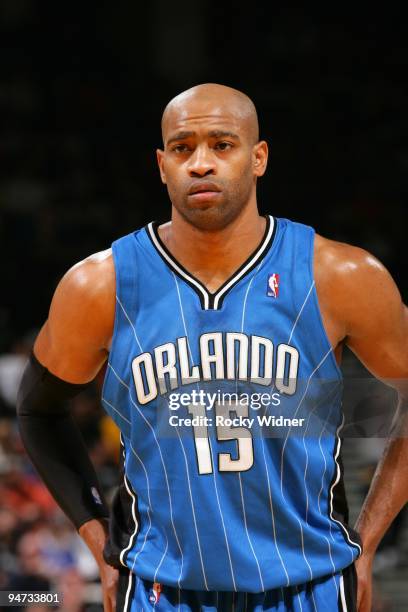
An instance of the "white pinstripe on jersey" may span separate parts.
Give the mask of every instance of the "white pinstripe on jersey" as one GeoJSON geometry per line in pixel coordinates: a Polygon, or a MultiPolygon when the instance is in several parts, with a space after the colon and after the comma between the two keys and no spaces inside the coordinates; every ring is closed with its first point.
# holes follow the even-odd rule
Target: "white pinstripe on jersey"
{"type": "Polygon", "coordinates": [[[241,497],[245,529],[248,541],[252,552],[256,562],[257,567],[260,580],[261,587],[261,591],[265,591],[264,583],[260,566],[259,561],[256,554],[249,534],[246,515],[245,504],[243,494],[241,474],[242,473],[238,472],[238,476],[240,488],[241,497]]]}
{"type": "Polygon", "coordinates": [[[145,466],[143,462],[133,447],[132,443],[130,441],[130,447],[132,452],[140,463],[144,472],[146,480],[147,485],[148,505],[147,511],[149,522],[149,526],[146,532],[144,540],[142,546],[134,558],[132,566],[133,571],[138,556],[140,555],[144,548],[152,525],[151,517],[152,509],[151,499],[150,492],[150,485],[147,471],[145,466]]]}
{"type": "Polygon", "coordinates": [[[165,465],[160,445],[155,434],[154,429],[146,417],[145,417],[135,401],[133,400],[130,387],[121,379],[112,366],[108,364],[114,374],[119,382],[128,390],[130,400],[142,418],[150,429],[152,433],[158,449],[164,473],[166,485],[168,493],[169,500],[170,514],[170,518],[172,525],[173,530],[177,544],[181,557],[181,566],[180,573],[178,579],[179,586],[183,568],[183,554],[175,526],[174,524],[173,509],[167,471],[165,465]]]}
{"type": "Polygon", "coordinates": [[[101,400],[103,402],[111,408],[126,422],[130,425],[131,425],[131,422],[114,406],[107,400],[105,399],[107,398],[102,397],[101,400]]]}
{"type": "MultiPolygon", "coordinates": [[[[176,541],[181,555],[181,567],[178,581],[179,587],[183,568],[183,554],[175,527],[173,515],[173,509],[170,490],[167,471],[165,465],[160,445],[158,441],[153,427],[143,414],[134,400],[133,400],[130,387],[120,378],[110,363],[107,363],[120,383],[127,388],[129,394],[129,398],[131,402],[136,408],[139,414],[151,430],[158,449],[165,477],[169,500],[171,522],[176,541]]],[[[134,326],[123,305],[117,296],[117,299],[132,329],[135,338],[142,353],[144,351],[139,340],[134,326]]]]}
{"type": "MultiPolygon", "coordinates": [[[[173,272],[173,276],[177,291],[182,321],[187,342],[188,350],[190,361],[190,365],[193,366],[193,360],[187,328],[178,284],[175,274],[173,272]]],[[[216,495],[220,512],[223,527],[230,566],[234,589],[236,589],[234,574],[232,566],[232,562],[226,530],[221,508],[219,501],[218,493],[216,485],[214,471],[213,473],[214,483],[216,490],[216,495]]],[[[201,554],[201,550],[196,522],[191,490],[190,481],[189,479],[189,490],[191,502],[192,505],[197,539],[200,553],[200,558],[204,575],[205,578],[204,568],[201,554]]],[[[185,456],[187,472],[188,474],[187,461],[185,456]]],[[[181,443],[180,436],[177,428],[176,429],[181,443]]],[[[211,454],[212,452],[210,439],[209,439],[211,454]]],[[[182,444],[183,451],[185,455],[184,448],[182,444]]],[[[205,579],[205,583],[207,586],[206,577],[205,579]]],[[[198,391],[198,384],[197,389],[198,391]]]]}
{"type": "Polygon", "coordinates": [[[124,314],[132,329],[134,336],[139,347],[141,352],[143,352],[143,350],[134,326],[125,309],[118,296],[116,294],[116,300],[120,306],[124,314]]]}
{"type": "MultiPolygon", "coordinates": [[[[250,537],[248,529],[245,505],[242,482],[241,474],[239,471],[237,475],[238,475],[241,498],[245,529],[248,541],[256,563],[259,575],[261,586],[261,590],[264,591],[265,590],[264,585],[262,574],[258,558],[255,552],[253,544],[250,537]]],[[[257,268],[255,273],[252,277],[249,283],[244,297],[243,304],[241,320],[241,334],[244,330],[246,307],[249,292],[251,288],[252,284],[264,261],[263,259],[257,268]]],[[[236,390],[238,386],[238,378],[236,375],[236,390]]]]}
{"type": "MultiPolygon", "coordinates": [[[[294,413],[293,418],[296,418],[298,412],[303,401],[305,397],[310,384],[311,379],[323,363],[332,350],[331,347],[310,375],[306,385],[306,388],[298,405],[294,413]]],[[[292,427],[290,426],[283,445],[281,455],[281,478],[280,476],[281,484],[281,493],[284,500],[286,500],[283,490],[283,470],[284,454],[286,446],[292,427]]],[[[310,572],[311,580],[313,580],[313,573],[310,565],[306,557],[304,549],[304,540],[303,529],[301,524],[297,516],[295,517],[299,524],[301,537],[302,549],[302,553],[310,572]]]]}
{"type": "Polygon", "coordinates": [[[274,541],[281,564],[286,576],[287,583],[286,586],[289,586],[290,582],[288,572],[279,549],[277,541],[274,511],[271,491],[270,478],[265,455],[265,443],[261,427],[261,434],[260,434],[263,452],[267,481],[268,494],[271,513],[272,524],[272,528],[274,541]]]}
{"type": "MultiPolygon", "coordinates": [[[[312,372],[309,377],[306,386],[305,390],[295,411],[292,418],[296,418],[301,405],[306,396],[311,380],[317,371],[324,362],[333,349],[332,350],[332,346],[322,358],[319,363],[312,372]]],[[[281,456],[281,493],[284,498],[283,487],[283,468],[284,454],[289,436],[293,426],[290,426],[287,433],[282,449],[281,456]]]]}
{"type": "MultiPolygon", "coordinates": [[[[275,521],[269,474],[265,453],[265,443],[262,428],[260,430],[260,435],[262,443],[263,452],[263,456],[265,465],[267,480],[268,493],[271,512],[273,533],[276,549],[286,576],[288,587],[290,582],[287,569],[283,561],[277,542],[275,521]]],[[[288,343],[292,337],[295,328],[299,320],[314,285],[314,281],[313,281],[309,290],[301,307],[293,325],[290,333],[288,343]]],[[[243,312],[242,329],[244,322],[244,314],[243,312]]],[[[273,391],[274,383],[271,388],[271,392],[273,391]]],[[[301,532],[301,536],[303,540],[303,532],[301,532]]],[[[298,598],[300,603],[300,597],[298,598]]]]}
{"type": "Polygon", "coordinates": [[[303,311],[310,296],[314,286],[315,286],[315,281],[313,280],[306,296],[297,316],[295,320],[289,336],[288,339],[287,344],[289,344],[292,338],[295,329],[303,311]]]}

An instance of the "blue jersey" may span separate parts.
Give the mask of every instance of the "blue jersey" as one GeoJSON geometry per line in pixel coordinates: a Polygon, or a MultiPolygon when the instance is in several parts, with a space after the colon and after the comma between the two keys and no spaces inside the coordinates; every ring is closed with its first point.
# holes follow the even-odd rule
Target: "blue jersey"
{"type": "Polygon", "coordinates": [[[119,561],[141,578],[183,589],[258,592],[303,583],[338,571],[352,563],[361,552],[358,536],[345,525],[340,459],[341,375],[322,323],[313,276],[314,231],[309,226],[267,216],[266,232],[259,247],[215,293],[211,293],[166,250],[153,223],[112,243],[116,278],[116,309],[114,331],[103,391],[103,404],[122,432],[125,495],[129,499],[126,533],[122,534],[119,561]]]}

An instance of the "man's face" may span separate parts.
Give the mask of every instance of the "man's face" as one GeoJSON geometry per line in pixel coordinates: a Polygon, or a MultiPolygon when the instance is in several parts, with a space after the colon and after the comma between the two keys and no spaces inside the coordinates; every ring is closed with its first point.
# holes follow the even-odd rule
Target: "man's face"
{"type": "Polygon", "coordinates": [[[157,152],[162,181],[166,184],[171,201],[176,210],[190,223],[199,229],[212,231],[224,228],[235,219],[255,195],[256,177],[262,175],[266,166],[267,148],[265,143],[254,143],[253,131],[248,124],[249,119],[231,104],[230,110],[227,103],[202,100],[193,97],[169,110],[164,118],[163,127],[164,150],[157,152]]]}

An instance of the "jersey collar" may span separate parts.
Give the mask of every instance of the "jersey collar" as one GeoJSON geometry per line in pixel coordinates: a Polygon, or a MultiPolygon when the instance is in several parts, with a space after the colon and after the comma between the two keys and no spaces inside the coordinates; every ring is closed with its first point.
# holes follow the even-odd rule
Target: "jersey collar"
{"type": "Polygon", "coordinates": [[[276,232],[277,223],[273,216],[267,215],[264,235],[259,245],[247,259],[215,292],[211,292],[179,262],[172,255],[162,241],[158,232],[158,222],[152,222],[148,224],[146,231],[153,245],[158,253],[169,268],[192,287],[199,297],[201,305],[204,310],[217,310],[221,309],[223,301],[228,292],[262,260],[272,245],[276,232]]]}

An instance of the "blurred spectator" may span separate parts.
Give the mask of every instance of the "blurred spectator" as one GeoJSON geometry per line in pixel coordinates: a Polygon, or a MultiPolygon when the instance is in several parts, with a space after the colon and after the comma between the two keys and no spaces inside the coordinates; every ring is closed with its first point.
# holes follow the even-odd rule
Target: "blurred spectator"
{"type": "Polygon", "coordinates": [[[14,342],[9,353],[0,355],[0,418],[3,416],[14,416],[18,389],[26,362],[33,345],[36,332],[33,331],[14,342]]]}
{"type": "Polygon", "coordinates": [[[60,579],[56,583],[56,590],[62,597],[62,604],[58,609],[64,612],[82,612],[85,610],[86,592],[86,582],[80,574],[75,568],[71,568],[70,570],[61,575],[60,579]]]}

